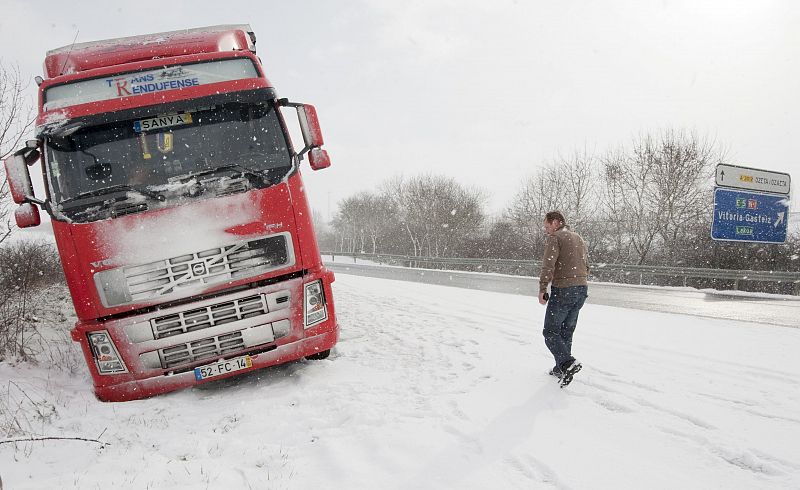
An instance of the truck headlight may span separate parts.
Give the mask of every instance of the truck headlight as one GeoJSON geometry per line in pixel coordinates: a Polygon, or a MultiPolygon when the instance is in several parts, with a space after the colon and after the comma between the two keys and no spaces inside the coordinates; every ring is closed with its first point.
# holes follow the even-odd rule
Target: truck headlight
{"type": "Polygon", "coordinates": [[[127,369],[120,357],[107,331],[92,332],[87,334],[89,340],[89,344],[98,367],[99,372],[103,374],[126,373],[127,369]]]}
{"type": "Polygon", "coordinates": [[[304,288],[304,301],[305,323],[306,328],[321,322],[327,319],[327,307],[324,294],[322,280],[318,280],[313,282],[306,284],[304,288]]]}

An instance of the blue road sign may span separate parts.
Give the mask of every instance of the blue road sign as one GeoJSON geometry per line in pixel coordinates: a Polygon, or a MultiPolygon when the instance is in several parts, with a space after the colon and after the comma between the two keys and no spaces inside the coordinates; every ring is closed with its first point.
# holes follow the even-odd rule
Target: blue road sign
{"type": "Polygon", "coordinates": [[[784,243],[786,239],[789,200],[786,196],[739,190],[716,188],[714,195],[714,214],[712,226],[712,239],[717,240],[772,243],[784,243]]]}

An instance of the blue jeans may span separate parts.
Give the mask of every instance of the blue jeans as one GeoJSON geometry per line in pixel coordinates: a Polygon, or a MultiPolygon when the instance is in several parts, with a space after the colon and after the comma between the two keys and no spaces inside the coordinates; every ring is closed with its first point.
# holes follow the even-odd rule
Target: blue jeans
{"type": "Polygon", "coordinates": [[[561,367],[566,360],[574,360],[571,354],[572,339],[577,323],[579,312],[588,296],[588,286],[572,286],[563,288],[552,287],[545,317],[543,333],[546,345],[554,357],[557,366],[561,367]]]}

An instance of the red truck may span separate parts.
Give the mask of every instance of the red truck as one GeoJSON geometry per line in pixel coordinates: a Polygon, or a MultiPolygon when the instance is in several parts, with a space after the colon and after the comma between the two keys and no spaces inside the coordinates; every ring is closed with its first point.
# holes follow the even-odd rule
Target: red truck
{"type": "Polygon", "coordinates": [[[39,206],[48,212],[78,320],[71,333],[83,350],[99,399],[110,402],[137,399],[302,358],[326,359],[339,336],[331,288],[334,276],[322,263],[299,167],[305,156],[315,171],[330,166],[314,107],[279,98],[256,55],[254,34],[247,25],[224,25],[70,45],[48,52],[44,64],[46,78],[39,78],[36,138],[4,161],[19,228],[40,225],[39,206]],[[41,160],[47,198],[34,197],[28,166],[41,160]],[[283,112],[297,118],[304,146],[293,147],[283,112]]]}

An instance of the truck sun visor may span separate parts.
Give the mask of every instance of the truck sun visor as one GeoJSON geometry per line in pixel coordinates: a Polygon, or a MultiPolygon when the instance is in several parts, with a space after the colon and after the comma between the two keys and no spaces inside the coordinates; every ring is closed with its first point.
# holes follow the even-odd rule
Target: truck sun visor
{"type": "Polygon", "coordinates": [[[248,58],[237,58],[175,66],[108,77],[85,80],[54,86],[46,90],[45,97],[44,110],[49,110],[93,102],[152,93],[157,93],[220,82],[252,78],[258,78],[258,73],[252,61],[248,58]]]}

